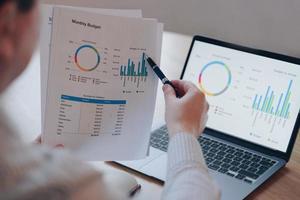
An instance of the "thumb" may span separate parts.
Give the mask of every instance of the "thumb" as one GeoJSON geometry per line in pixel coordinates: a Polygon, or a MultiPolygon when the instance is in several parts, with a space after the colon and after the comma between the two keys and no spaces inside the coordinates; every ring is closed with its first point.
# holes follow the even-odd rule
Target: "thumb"
{"type": "Polygon", "coordinates": [[[167,100],[171,98],[176,97],[176,94],[173,88],[173,87],[168,84],[164,84],[163,86],[163,90],[166,101],[167,100]]]}

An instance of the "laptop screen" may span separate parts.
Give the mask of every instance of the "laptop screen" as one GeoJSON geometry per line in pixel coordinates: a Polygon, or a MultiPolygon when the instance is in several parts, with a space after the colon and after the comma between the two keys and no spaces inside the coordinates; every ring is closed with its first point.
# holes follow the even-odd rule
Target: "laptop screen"
{"type": "Polygon", "coordinates": [[[300,106],[300,66],[298,65],[253,54],[199,41],[195,41],[186,68],[183,79],[191,81],[197,85],[201,91],[205,93],[210,106],[209,115],[209,119],[207,123],[207,127],[241,139],[279,151],[286,152],[296,121],[300,106]]]}

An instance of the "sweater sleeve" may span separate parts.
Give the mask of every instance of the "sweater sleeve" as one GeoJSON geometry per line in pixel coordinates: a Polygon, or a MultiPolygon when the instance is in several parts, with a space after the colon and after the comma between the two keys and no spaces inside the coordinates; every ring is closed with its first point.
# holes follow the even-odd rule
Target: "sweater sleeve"
{"type": "Polygon", "coordinates": [[[202,151],[198,142],[196,138],[189,134],[183,133],[179,133],[171,138],[169,145],[168,151],[168,155],[167,176],[164,189],[162,196],[162,200],[187,200],[185,199],[194,200],[220,200],[220,193],[218,188],[210,176],[203,157],[202,151]]]}

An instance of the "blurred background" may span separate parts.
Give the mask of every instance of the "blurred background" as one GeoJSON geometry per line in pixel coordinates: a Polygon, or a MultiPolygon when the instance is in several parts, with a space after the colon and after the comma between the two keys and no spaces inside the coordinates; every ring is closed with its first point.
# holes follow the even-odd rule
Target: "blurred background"
{"type": "Polygon", "coordinates": [[[115,8],[142,9],[144,17],[150,17],[157,18],[165,24],[165,30],[190,35],[198,34],[248,46],[300,57],[300,0],[43,0],[40,2],[49,3],[53,3],[78,6],[109,8],[115,8]]]}
{"type": "MultiPolygon", "coordinates": [[[[286,54],[292,56],[300,57],[300,0],[41,0],[42,3],[59,4],[90,7],[109,8],[142,9],[144,17],[149,17],[158,18],[165,26],[165,30],[170,32],[164,34],[164,41],[162,47],[162,56],[161,65],[181,69],[185,60],[192,36],[198,34],[252,47],[276,52],[286,54]],[[169,33],[174,32],[179,34],[169,33]]],[[[25,73],[16,80],[0,101],[0,111],[8,113],[8,119],[16,131],[20,133],[25,141],[31,142],[37,135],[41,133],[40,118],[41,114],[40,89],[40,83],[39,52],[37,51],[25,73]]],[[[171,79],[179,78],[180,74],[173,71],[165,71],[171,79]]],[[[156,117],[164,117],[163,113],[157,113],[156,117]]]]}

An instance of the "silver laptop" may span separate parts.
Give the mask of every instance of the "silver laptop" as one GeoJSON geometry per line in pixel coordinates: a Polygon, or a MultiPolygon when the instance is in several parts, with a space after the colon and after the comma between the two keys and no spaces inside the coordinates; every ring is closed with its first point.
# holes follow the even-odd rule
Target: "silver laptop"
{"type": "MultiPolygon", "coordinates": [[[[195,35],[180,79],[194,82],[207,97],[210,107],[207,128],[199,139],[209,171],[221,189],[223,200],[242,200],[278,171],[285,166],[290,157],[299,127],[300,121],[299,113],[300,105],[300,59],[259,50],[244,47],[195,35]]],[[[150,156],[143,160],[126,162],[118,163],[164,182],[166,176],[167,150],[168,144],[167,127],[163,126],[152,133],[151,140],[150,156]]]]}

